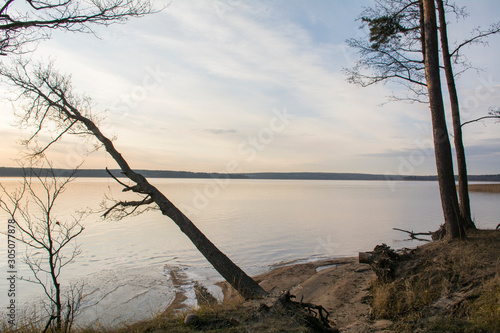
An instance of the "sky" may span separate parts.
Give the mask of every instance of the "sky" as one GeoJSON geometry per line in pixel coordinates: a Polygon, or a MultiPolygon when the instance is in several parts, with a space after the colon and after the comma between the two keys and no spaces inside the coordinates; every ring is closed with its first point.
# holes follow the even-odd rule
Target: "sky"
{"type": "MultiPolygon", "coordinates": [[[[94,112],[102,118],[100,125],[104,134],[115,138],[115,145],[133,169],[181,170],[205,172],[344,172],[416,175],[436,174],[429,112],[427,104],[399,102],[386,103],[388,96],[402,91],[396,83],[362,88],[348,83],[342,69],[353,66],[359,55],[346,45],[346,39],[366,36],[367,32],[356,19],[364,7],[374,5],[370,0],[343,1],[337,0],[284,0],[266,1],[230,0],[190,1],[172,0],[161,12],[120,24],[95,28],[95,35],[55,32],[50,40],[42,41],[31,55],[35,59],[52,59],[60,72],[71,75],[75,90],[93,98],[94,112]]],[[[464,55],[477,69],[462,74],[457,81],[463,122],[486,115],[490,107],[500,107],[500,36],[489,37],[489,45],[477,45],[464,49],[464,55]]],[[[490,120],[464,126],[464,136],[469,174],[500,174],[500,124],[490,120]]],[[[48,156],[56,167],[69,168],[84,161],[83,167],[100,169],[118,167],[103,149],[90,154],[91,147],[80,138],[67,138],[51,148],[48,156]]],[[[452,46],[470,36],[473,29],[497,21],[500,5],[497,0],[478,0],[468,6],[469,16],[459,21],[449,17],[449,33],[452,46]]],[[[17,166],[21,155],[19,141],[30,133],[14,126],[13,110],[17,106],[3,98],[0,102],[0,166],[17,166]]],[[[466,5],[472,2],[460,1],[458,5],[466,5]]]]}

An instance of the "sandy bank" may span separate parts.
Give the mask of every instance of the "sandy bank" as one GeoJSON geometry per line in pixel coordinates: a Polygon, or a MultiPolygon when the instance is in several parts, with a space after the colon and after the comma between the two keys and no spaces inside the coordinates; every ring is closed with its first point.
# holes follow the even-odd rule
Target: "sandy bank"
{"type": "MultiPolygon", "coordinates": [[[[359,332],[374,324],[369,322],[370,306],[365,302],[368,295],[368,288],[375,275],[367,264],[359,264],[357,258],[340,258],[285,266],[274,269],[267,273],[253,277],[264,289],[274,294],[278,294],[282,291],[290,290],[291,294],[296,296],[298,300],[321,305],[330,313],[330,317],[343,332],[359,332]]],[[[233,303],[241,300],[236,291],[225,282],[217,284],[222,288],[224,295],[224,303],[233,303]]]]}

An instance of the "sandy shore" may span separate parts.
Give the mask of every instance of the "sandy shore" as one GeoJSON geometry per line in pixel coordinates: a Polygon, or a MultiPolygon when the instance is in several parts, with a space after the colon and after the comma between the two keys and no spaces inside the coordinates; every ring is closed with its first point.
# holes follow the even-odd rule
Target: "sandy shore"
{"type": "MultiPolygon", "coordinates": [[[[288,290],[300,300],[322,306],[330,313],[330,318],[342,332],[352,332],[375,331],[383,330],[392,323],[384,321],[369,322],[370,307],[366,301],[369,286],[375,275],[367,264],[358,264],[358,258],[341,258],[290,265],[276,268],[267,273],[253,277],[268,292],[275,294],[288,290]]],[[[217,284],[222,288],[224,295],[224,303],[233,303],[241,300],[236,291],[225,282],[217,284]]]]}

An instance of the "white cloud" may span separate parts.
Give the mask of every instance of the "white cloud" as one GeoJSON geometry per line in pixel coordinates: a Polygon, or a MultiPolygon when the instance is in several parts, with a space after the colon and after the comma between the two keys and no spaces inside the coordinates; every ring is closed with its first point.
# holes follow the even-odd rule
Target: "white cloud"
{"type": "MultiPolygon", "coordinates": [[[[105,126],[107,134],[118,134],[117,145],[136,167],[158,169],[182,169],[196,171],[219,171],[230,158],[245,161],[246,156],[238,154],[238,146],[268,126],[274,110],[286,108],[295,117],[286,129],[275,135],[273,140],[250,162],[244,164],[248,171],[359,171],[384,172],[391,163],[368,154],[411,149],[416,141],[429,137],[430,115],[425,105],[393,103],[378,107],[392,91],[386,86],[359,88],[347,84],[340,68],[352,65],[352,53],[344,48],[344,39],[357,34],[355,18],[359,15],[361,5],[370,1],[345,4],[334,11],[332,1],[307,2],[303,1],[214,1],[175,1],[161,13],[97,31],[102,39],[74,34],[55,34],[53,40],[41,44],[38,53],[57,56],[57,65],[65,71],[71,71],[76,85],[95,98],[98,110],[110,109],[105,126]],[[144,87],[151,69],[157,69],[163,73],[157,85],[144,87]],[[126,98],[131,102],[124,108],[126,98]]],[[[498,136],[491,131],[470,130],[466,137],[474,142],[498,136]]],[[[467,84],[462,88],[463,96],[474,96],[475,86],[467,84]]],[[[482,105],[499,101],[496,90],[482,105]]],[[[99,167],[100,160],[89,165],[99,167]]],[[[481,113],[475,109],[470,116],[481,113]]]]}

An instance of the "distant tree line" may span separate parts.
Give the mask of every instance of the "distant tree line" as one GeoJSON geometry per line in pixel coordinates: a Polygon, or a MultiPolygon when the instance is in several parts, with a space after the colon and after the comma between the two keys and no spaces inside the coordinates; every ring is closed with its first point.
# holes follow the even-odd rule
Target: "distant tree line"
{"type": "MultiPolygon", "coordinates": [[[[147,177],[154,178],[217,178],[246,179],[250,178],[244,174],[233,174],[215,173],[197,172],[181,171],[159,170],[138,170],[147,177]]],[[[75,174],[75,177],[84,177],[109,178],[109,173],[104,169],[81,169],[76,171],[68,169],[54,169],[51,171],[60,177],[66,177],[73,173],[75,174]]],[[[23,168],[11,167],[0,167],[0,177],[23,177],[26,173],[30,174],[31,170],[24,170],[23,168]]],[[[119,177],[120,177],[121,170],[116,169],[112,169],[111,172],[119,177]]],[[[42,169],[43,172],[49,172],[49,169],[44,170],[42,169]]]]}
{"type": "MultiPolygon", "coordinates": [[[[208,179],[212,178],[241,179],[298,180],[363,180],[386,181],[437,181],[437,175],[427,175],[417,176],[369,174],[361,173],[339,173],[317,172],[273,172],[251,173],[216,173],[163,170],[138,170],[140,173],[149,178],[175,178],[208,179]]],[[[83,169],[75,171],[68,169],[63,169],[43,170],[41,171],[47,173],[53,173],[60,177],[68,177],[73,174],[75,178],[84,177],[106,178],[110,176],[106,170],[96,169],[83,169]]],[[[31,171],[13,167],[0,167],[0,177],[23,177],[27,173],[29,177],[31,171]]],[[[468,175],[468,181],[500,181],[500,174],[491,174],[487,175],[468,175]]],[[[110,170],[114,175],[120,175],[120,170],[110,170]]],[[[458,180],[458,176],[455,176],[455,180],[458,180]]]]}

